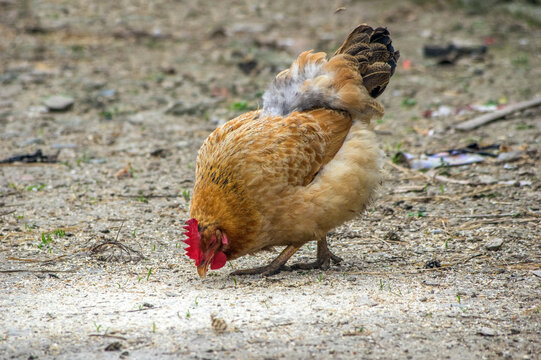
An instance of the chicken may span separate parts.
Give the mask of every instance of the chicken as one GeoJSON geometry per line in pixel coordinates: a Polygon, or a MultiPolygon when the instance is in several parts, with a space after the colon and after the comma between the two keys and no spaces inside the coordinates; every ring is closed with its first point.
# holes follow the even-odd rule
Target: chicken
{"type": "Polygon", "coordinates": [[[196,168],[196,179],[186,229],[186,254],[194,260],[199,276],[204,277],[209,269],[220,269],[230,260],[276,247],[285,247],[278,257],[268,265],[252,269],[234,271],[233,275],[254,274],[271,275],[285,269],[328,268],[331,260],[337,263],[342,260],[328,250],[326,233],[358,215],[368,205],[380,183],[383,154],[379,148],[370,123],[371,118],[383,116],[383,107],[375,98],[383,92],[395,70],[399,52],[394,50],[388,29],[361,25],[353,30],[329,61],[325,53],[303,52],[289,68],[279,73],[263,96],[263,109],[244,114],[217,128],[206,140],[199,151],[196,168]],[[317,259],[313,263],[284,266],[289,258],[306,242],[317,240],[317,259]]]}

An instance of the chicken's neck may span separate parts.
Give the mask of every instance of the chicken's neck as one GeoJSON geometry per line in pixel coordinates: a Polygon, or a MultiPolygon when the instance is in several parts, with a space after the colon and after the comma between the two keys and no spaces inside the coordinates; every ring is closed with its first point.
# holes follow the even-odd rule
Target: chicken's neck
{"type": "Polygon", "coordinates": [[[211,181],[199,181],[194,189],[191,206],[190,216],[196,219],[203,226],[212,226],[226,234],[228,239],[228,243],[224,250],[230,260],[248,253],[252,247],[256,247],[254,243],[260,228],[260,214],[253,202],[245,194],[242,187],[231,179],[218,183],[211,181]]]}

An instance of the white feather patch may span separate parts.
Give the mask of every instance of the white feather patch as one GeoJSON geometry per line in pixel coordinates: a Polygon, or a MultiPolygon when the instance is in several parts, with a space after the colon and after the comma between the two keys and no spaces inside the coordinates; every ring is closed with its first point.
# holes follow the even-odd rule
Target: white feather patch
{"type": "Polygon", "coordinates": [[[273,116],[286,116],[294,111],[304,111],[323,107],[332,108],[333,100],[337,97],[333,90],[331,93],[328,88],[317,87],[320,82],[322,76],[332,80],[333,75],[324,70],[324,66],[328,62],[324,61],[319,63],[310,62],[300,69],[296,61],[290,69],[275,78],[263,96],[263,108],[262,115],[273,116]]]}

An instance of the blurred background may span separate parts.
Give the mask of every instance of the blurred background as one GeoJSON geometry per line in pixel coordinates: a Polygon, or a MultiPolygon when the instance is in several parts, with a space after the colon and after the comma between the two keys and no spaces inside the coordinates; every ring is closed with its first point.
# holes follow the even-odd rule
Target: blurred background
{"type": "MultiPolygon", "coordinates": [[[[479,112],[534,97],[540,90],[541,10],[537,1],[473,0],[439,1],[312,1],[304,3],[287,1],[234,1],[223,3],[208,1],[136,1],[120,0],[115,2],[2,0],[0,4],[0,114],[4,152],[13,145],[22,151],[21,144],[37,138],[49,145],[51,135],[60,132],[58,121],[87,135],[63,133],[63,139],[77,142],[81,147],[133,135],[133,127],[140,128],[142,119],[154,115],[161,118],[178,117],[176,124],[186,121],[197,122],[207,130],[246,109],[257,108],[263,91],[276,73],[288,66],[299,53],[307,49],[330,52],[335,50],[349,30],[359,23],[387,26],[401,55],[400,64],[390,88],[381,98],[386,108],[386,117],[377,124],[381,131],[393,129],[393,138],[384,138],[390,147],[423,141],[429,149],[450,142],[453,146],[462,137],[449,139],[451,126],[479,112]],[[64,95],[73,106],[65,115],[51,115],[44,101],[55,95],[64,95]],[[430,131],[435,143],[424,135],[430,131]]],[[[529,135],[540,131],[527,118],[469,135],[489,141],[533,141],[529,135]],[[500,139],[490,138],[496,129],[500,139]]],[[[161,138],[161,130],[150,120],[142,140],[148,137],[161,138]]],[[[138,147],[151,146],[142,142],[138,147]]]]}

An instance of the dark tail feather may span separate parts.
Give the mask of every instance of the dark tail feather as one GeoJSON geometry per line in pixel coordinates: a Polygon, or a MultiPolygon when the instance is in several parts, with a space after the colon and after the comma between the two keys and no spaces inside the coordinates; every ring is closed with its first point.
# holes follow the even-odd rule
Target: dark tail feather
{"type": "Polygon", "coordinates": [[[399,51],[395,51],[392,42],[389,31],[385,28],[381,27],[374,29],[367,25],[360,25],[351,32],[335,54],[344,54],[355,59],[358,64],[358,69],[363,79],[363,84],[366,88],[371,96],[375,98],[383,93],[392,75],[394,74],[399,56],[399,51]]]}

